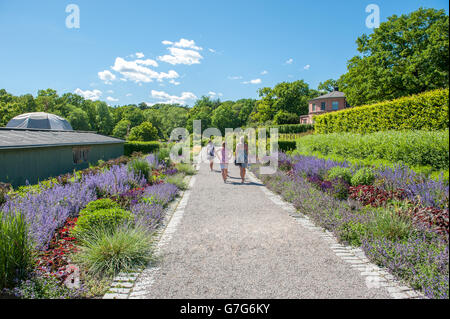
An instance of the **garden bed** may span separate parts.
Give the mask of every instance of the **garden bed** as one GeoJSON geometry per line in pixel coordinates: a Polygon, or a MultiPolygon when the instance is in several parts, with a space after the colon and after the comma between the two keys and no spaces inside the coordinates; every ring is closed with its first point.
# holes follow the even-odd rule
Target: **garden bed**
{"type": "Polygon", "coordinates": [[[290,157],[280,152],[279,157],[280,170],[273,175],[258,175],[258,169],[253,168],[255,174],[272,190],[294,205],[302,213],[313,219],[315,223],[334,233],[339,241],[362,248],[371,261],[386,268],[397,278],[406,282],[414,288],[420,290],[429,298],[448,298],[448,279],[449,274],[448,261],[448,202],[448,185],[416,174],[405,166],[397,166],[393,168],[380,168],[376,169],[351,165],[347,162],[337,162],[309,156],[300,156],[290,157]]]}
{"type": "Polygon", "coordinates": [[[0,257],[5,269],[1,269],[1,287],[4,297],[35,298],[94,298],[101,297],[109,287],[114,276],[123,271],[132,271],[145,266],[153,260],[154,240],[155,234],[162,222],[168,205],[177,195],[180,189],[187,188],[183,177],[196,173],[193,168],[185,164],[173,165],[161,152],[156,155],[148,155],[136,154],[132,157],[123,157],[114,161],[101,162],[98,166],[49,180],[36,185],[22,187],[14,191],[9,189],[0,208],[1,234],[0,257]],[[3,243],[18,241],[24,244],[19,247],[3,243]]]}

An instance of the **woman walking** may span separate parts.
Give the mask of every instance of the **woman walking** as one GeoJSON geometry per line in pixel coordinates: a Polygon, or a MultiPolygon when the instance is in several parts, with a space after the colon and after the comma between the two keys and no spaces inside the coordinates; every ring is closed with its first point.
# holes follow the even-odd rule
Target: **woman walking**
{"type": "Polygon", "coordinates": [[[224,142],[223,141],[221,149],[220,147],[216,152],[216,156],[219,158],[222,175],[222,176],[224,183],[226,183],[228,175],[228,165],[229,161],[231,158],[231,153],[226,147],[226,143],[224,142]]]}
{"type": "Polygon", "coordinates": [[[240,139],[240,141],[236,146],[236,162],[240,167],[240,171],[241,181],[242,185],[245,181],[246,170],[248,166],[248,145],[245,141],[245,137],[243,135],[240,139]]]}
{"type": "Polygon", "coordinates": [[[215,147],[212,141],[212,139],[210,139],[207,145],[206,152],[207,150],[207,159],[209,160],[210,164],[210,169],[211,173],[213,171],[213,167],[215,154],[215,147]]]}

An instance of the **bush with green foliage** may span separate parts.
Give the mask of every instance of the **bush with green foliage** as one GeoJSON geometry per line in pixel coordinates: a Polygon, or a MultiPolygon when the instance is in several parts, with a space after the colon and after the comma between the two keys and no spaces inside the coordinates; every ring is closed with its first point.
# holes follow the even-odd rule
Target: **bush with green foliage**
{"type": "Polygon", "coordinates": [[[129,157],[132,153],[137,152],[141,152],[145,154],[148,154],[153,153],[158,151],[160,147],[160,143],[158,142],[140,142],[135,141],[131,142],[126,142],[124,145],[124,154],[129,157]]]}
{"type": "Polygon", "coordinates": [[[372,168],[368,167],[363,167],[355,172],[350,182],[352,186],[367,185],[372,185],[375,179],[375,175],[372,168]]]}
{"type": "MultiPolygon", "coordinates": [[[[291,151],[296,149],[296,141],[294,140],[278,140],[278,143],[279,151],[286,152],[291,151]]],[[[270,144],[268,143],[267,142],[267,146],[270,147],[270,144]]]]}
{"type": "Polygon", "coordinates": [[[179,171],[177,172],[183,173],[186,175],[193,175],[196,173],[196,169],[190,164],[184,163],[179,163],[175,165],[175,168],[179,171]]]}
{"type": "Polygon", "coordinates": [[[262,130],[260,129],[265,128],[267,137],[270,137],[270,128],[274,128],[278,129],[278,133],[281,134],[291,134],[304,133],[315,129],[313,124],[286,124],[284,125],[271,125],[257,128],[257,131],[262,130]]]}
{"type": "Polygon", "coordinates": [[[4,213],[0,211],[0,289],[11,287],[13,285],[15,280],[20,280],[26,277],[26,276],[31,269],[34,260],[33,255],[32,244],[25,218],[21,213],[11,214],[4,213]]]}
{"type": "Polygon", "coordinates": [[[338,178],[342,179],[349,183],[351,183],[350,182],[352,178],[352,173],[350,169],[350,168],[338,166],[331,168],[328,172],[328,174],[327,179],[330,180],[330,181],[335,179],[338,178]]]}
{"type": "Polygon", "coordinates": [[[174,184],[176,186],[181,190],[185,190],[189,187],[188,186],[184,180],[184,174],[180,173],[176,173],[178,174],[166,176],[165,181],[170,184],[174,184]]]}
{"type": "Polygon", "coordinates": [[[415,95],[369,105],[351,108],[340,111],[323,114],[314,117],[316,133],[321,134],[344,132],[369,133],[380,131],[395,130],[441,130],[448,129],[449,125],[449,89],[439,89],[415,95]]]}
{"type": "Polygon", "coordinates": [[[132,128],[128,137],[129,142],[130,141],[139,141],[143,142],[154,141],[158,139],[158,130],[149,122],[144,122],[138,126],[132,128]]]}
{"type": "Polygon", "coordinates": [[[128,163],[128,170],[134,173],[135,175],[144,177],[148,180],[150,172],[151,172],[151,168],[148,162],[140,158],[136,158],[134,159],[128,163]]]}
{"type": "Polygon", "coordinates": [[[119,272],[123,272],[135,270],[140,267],[145,267],[153,258],[153,234],[140,227],[135,227],[131,225],[124,225],[111,231],[100,227],[93,230],[92,232],[84,234],[80,239],[81,244],[77,247],[78,252],[74,254],[73,259],[76,263],[80,265],[91,275],[97,277],[111,277],[118,274],[119,272]]]}
{"type": "Polygon", "coordinates": [[[299,122],[299,117],[297,114],[293,113],[291,113],[281,110],[274,116],[274,124],[277,125],[294,124],[298,124],[299,122]]]}
{"type": "Polygon", "coordinates": [[[96,210],[107,209],[111,209],[120,208],[119,204],[116,202],[108,198],[103,198],[105,199],[99,199],[91,202],[87,204],[85,208],[83,210],[84,213],[98,211],[96,210]]]}
{"type": "Polygon", "coordinates": [[[120,208],[108,208],[106,209],[101,209],[92,211],[88,210],[82,210],[79,215],[77,223],[73,230],[74,237],[81,238],[91,232],[95,231],[96,228],[100,228],[106,230],[114,231],[114,229],[126,223],[131,223],[134,219],[134,215],[130,212],[120,208]]]}
{"type": "Polygon", "coordinates": [[[389,131],[377,132],[363,135],[358,133],[339,133],[308,135],[297,140],[297,149],[301,155],[317,155],[317,153],[324,156],[333,155],[341,156],[347,159],[384,160],[394,163],[403,163],[411,167],[416,166],[431,166],[434,170],[449,169],[449,129],[442,131],[389,131]]]}

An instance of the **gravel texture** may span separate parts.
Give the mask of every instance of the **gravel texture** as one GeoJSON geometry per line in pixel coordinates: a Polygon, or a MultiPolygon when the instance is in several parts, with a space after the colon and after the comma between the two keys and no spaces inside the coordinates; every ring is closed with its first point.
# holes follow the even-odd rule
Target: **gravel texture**
{"type": "Polygon", "coordinates": [[[317,233],[304,227],[279,206],[269,199],[262,190],[263,186],[247,179],[247,183],[240,185],[239,168],[230,163],[230,178],[227,184],[223,183],[216,163],[214,172],[210,172],[207,164],[201,164],[182,217],[173,236],[161,252],[161,261],[158,265],[157,275],[149,282],[139,277],[136,284],[141,290],[138,294],[143,298],[324,298],[390,298],[385,288],[368,288],[365,279],[360,272],[335,254],[328,243],[317,233]]]}

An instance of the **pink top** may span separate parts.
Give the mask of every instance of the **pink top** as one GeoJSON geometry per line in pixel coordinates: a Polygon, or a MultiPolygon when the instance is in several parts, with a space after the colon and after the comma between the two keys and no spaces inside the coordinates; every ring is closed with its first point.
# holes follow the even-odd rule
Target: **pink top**
{"type": "Polygon", "coordinates": [[[227,149],[224,147],[222,147],[221,150],[221,159],[220,157],[221,164],[225,164],[228,163],[228,159],[229,153],[228,149],[227,149]]]}

